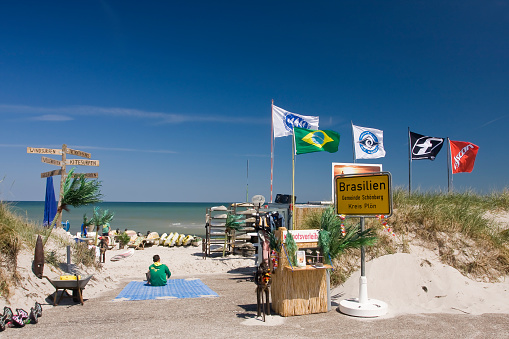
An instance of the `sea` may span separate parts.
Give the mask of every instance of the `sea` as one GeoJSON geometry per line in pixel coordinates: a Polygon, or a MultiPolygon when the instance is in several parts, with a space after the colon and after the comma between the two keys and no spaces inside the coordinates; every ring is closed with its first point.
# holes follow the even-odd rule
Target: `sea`
{"type": "MultiPolygon", "coordinates": [[[[93,215],[94,207],[98,206],[103,210],[107,210],[114,213],[114,217],[110,224],[112,230],[133,230],[145,234],[149,231],[161,234],[174,232],[189,235],[205,236],[205,217],[207,208],[223,205],[229,207],[231,203],[213,202],[104,202],[91,206],[85,206],[77,208],[69,207],[70,212],[63,211],[62,222],[70,221],[70,232],[74,234],[80,232],[84,213],[89,220],[93,215]]],[[[24,201],[14,202],[6,202],[15,213],[28,220],[42,225],[44,213],[44,201],[24,201]]]]}

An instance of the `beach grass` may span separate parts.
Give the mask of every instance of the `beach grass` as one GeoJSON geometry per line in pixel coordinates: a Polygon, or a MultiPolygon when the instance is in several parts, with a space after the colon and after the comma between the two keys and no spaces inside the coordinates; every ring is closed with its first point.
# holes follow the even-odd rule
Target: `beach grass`
{"type": "MultiPolygon", "coordinates": [[[[12,288],[19,283],[19,276],[17,269],[18,255],[23,248],[33,253],[38,235],[46,237],[50,234],[50,230],[38,225],[19,215],[13,212],[10,204],[5,202],[0,201],[0,295],[8,299],[11,293],[12,288]]],[[[64,237],[53,235],[51,238],[51,248],[45,249],[45,264],[58,268],[62,262],[65,262],[65,255],[62,250],[68,245],[72,245],[72,243],[68,237],[64,237]]],[[[83,264],[85,266],[94,266],[98,265],[94,261],[95,256],[88,251],[79,251],[75,250],[76,244],[74,244],[73,249],[74,262],[83,264]]]]}
{"type": "MultiPolygon", "coordinates": [[[[380,256],[400,252],[409,253],[411,244],[419,245],[437,252],[442,262],[455,268],[470,278],[483,281],[497,281],[509,273],[509,230],[494,218],[497,214],[509,212],[509,190],[482,195],[471,191],[458,193],[436,192],[413,192],[409,195],[407,190],[397,187],[393,193],[393,215],[386,219],[387,224],[385,228],[377,218],[366,218],[366,227],[377,229],[378,239],[376,244],[366,249],[366,261],[380,256]]],[[[356,250],[343,255],[334,262],[335,269],[331,277],[333,285],[343,283],[360,265],[360,251],[356,250]]],[[[318,223],[320,211],[308,215],[304,220],[304,228],[320,228],[318,223]]],[[[359,218],[348,218],[345,225],[352,224],[359,224],[359,218]]]]}
{"type": "Polygon", "coordinates": [[[22,236],[26,234],[24,224],[21,218],[11,213],[8,204],[1,203],[0,206],[0,284],[0,292],[2,296],[8,297],[10,293],[10,288],[17,280],[18,276],[16,271],[17,265],[17,257],[23,243],[22,236]]]}

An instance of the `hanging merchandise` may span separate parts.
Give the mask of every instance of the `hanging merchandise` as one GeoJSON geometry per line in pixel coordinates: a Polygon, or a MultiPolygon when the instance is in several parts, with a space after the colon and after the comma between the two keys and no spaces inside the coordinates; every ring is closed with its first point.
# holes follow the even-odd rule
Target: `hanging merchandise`
{"type": "Polygon", "coordinates": [[[341,220],[341,231],[343,238],[346,234],[346,229],[344,225],[344,221],[346,217],[346,215],[339,215],[339,217],[341,220]]]}
{"type": "Polygon", "coordinates": [[[392,230],[392,228],[388,226],[388,224],[386,220],[386,216],[384,215],[378,215],[375,217],[379,220],[383,227],[390,235],[395,236],[395,234],[392,230]]]}

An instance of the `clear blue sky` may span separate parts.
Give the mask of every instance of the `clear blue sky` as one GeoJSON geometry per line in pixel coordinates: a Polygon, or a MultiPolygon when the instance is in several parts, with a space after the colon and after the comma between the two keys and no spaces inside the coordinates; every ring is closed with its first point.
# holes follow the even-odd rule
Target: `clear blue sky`
{"type": "MultiPolygon", "coordinates": [[[[263,194],[268,200],[270,189],[270,137],[271,101],[290,112],[320,116],[320,127],[341,133],[339,152],[332,154],[322,152],[297,156],[295,192],[300,202],[331,199],[331,162],[352,162],[351,120],[355,125],[383,129],[387,157],[362,163],[382,163],[385,170],[392,172],[394,186],[408,186],[408,151],[407,128],[421,134],[473,142],[480,147],[473,173],[454,174],[454,189],[488,192],[508,187],[507,128],[509,124],[509,1],[214,1],[19,1],[0,3],[0,125],[0,200],[44,200],[45,182],[39,174],[57,168],[41,162],[40,155],[26,154],[26,146],[58,148],[62,145],[92,153],[92,159],[100,160],[100,167],[79,167],[80,172],[98,171],[106,201],[245,201],[247,181],[250,195],[263,194]],[[249,159],[249,180],[245,175],[249,159]]],[[[413,161],[412,186],[426,191],[448,187],[445,146],[435,161],[413,161]]],[[[273,193],[291,193],[291,137],[276,138],[273,193]]]]}

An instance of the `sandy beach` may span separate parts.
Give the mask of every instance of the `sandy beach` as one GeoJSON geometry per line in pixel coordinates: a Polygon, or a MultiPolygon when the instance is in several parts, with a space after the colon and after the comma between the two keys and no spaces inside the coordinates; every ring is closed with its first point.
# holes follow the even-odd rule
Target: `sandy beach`
{"type": "MultiPolygon", "coordinates": [[[[381,257],[366,263],[369,297],[387,302],[389,314],[375,319],[357,318],[338,313],[337,306],[341,300],[358,296],[358,281],[360,273],[356,273],[344,284],[331,290],[332,306],[331,312],[286,318],[274,314],[264,323],[256,315],[255,285],[251,280],[255,267],[254,259],[237,256],[219,257],[202,259],[200,247],[153,247],[136,251],[132,257],[113,262],[110,258],[126,250],[111,250],[106,252],[106,262],[101,270],[96,272],[84,291],[85,304],[74,304],[71,299],[63,299],[59,306],[52,306],[50,296],[55,290],[47,281],[36,278],[31,271],[32,253],[24,252],[20,255],[18,265],[23,287],[18,286],[9,306],[29,309],[36,300],[43,304],[43,315],[38,324],[30,324],[21,329],[7,328],[0,336],[11,337],[61,337],[63,333],[81,333],[83,337],[161,337],[170,334],[186,337],[209,336],[236,337],[253,335],[253,330],[257,333],[287,337],[318,337],[344,335],[375,337],[459,337],[505,337],[509,330],[509,280],[493,283],[476,282],[463,276],[456,270],[439,262],[435,252],[412,246],[410,254],[400,253],[381,257]],[[132,280],[142,280],[154,254],[159,254],[172,271],[172,278],[198,278],[218,294],[218,298],[133,301],[113,301],[123,288],[132,280]]],[[[47,266],[44,273],[52,278],[58,276],[57,272],[51,272],[47,266]]]]}

